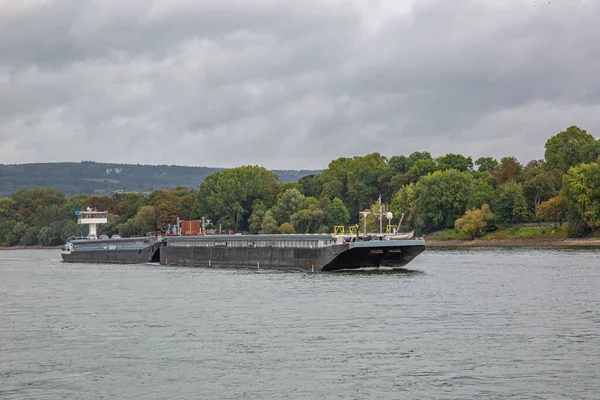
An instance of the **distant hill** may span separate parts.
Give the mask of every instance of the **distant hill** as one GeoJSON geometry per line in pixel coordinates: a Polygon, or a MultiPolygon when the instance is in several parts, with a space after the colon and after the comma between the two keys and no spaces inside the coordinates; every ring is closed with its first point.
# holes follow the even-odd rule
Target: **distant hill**
{"type": "MultiPolygon", "coordinates": [[[[41,187],[49,187],[58,189],[69,197],[79,194],[111,195],[117,192],[126,192],[149,193],[155,190],[162,190],[182,186],[197,190],[201,182],[210,174],[224,170],[224,168],[196,167],[169,165],[152,165],[99,163],[87,161],[82,162],[42,163],[0,165],[0,197],[7,197],[20,190],[41,187]]],[[[279,177],[281,182],[294,182],[304,176],[321,172],[312,170],[273,170],[279,177]]]]}

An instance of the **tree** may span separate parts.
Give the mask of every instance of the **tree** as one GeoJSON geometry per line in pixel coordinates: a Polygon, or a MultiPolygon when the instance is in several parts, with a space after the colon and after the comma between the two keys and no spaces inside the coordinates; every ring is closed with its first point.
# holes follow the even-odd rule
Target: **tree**
{"type": "MultiPolygon", "coordinates": [[[[18,208],[16,213],[18,218],[29,225],[33,225],[37,223],[36,218],[36,213],[42,209],[49,209],[56,210],[66,202],[64,194],[55,189],[47,188],[38,188],[32,189],[22,190],[12,195],[14,202],[18,208]]],[[[45,222],[49,223],[53,221],[53,216],[50,220],[45,222]]],[[[33,233],[30,239],[33,240],[33,233]]],[[[44,210],[40,212],[44,215],[44,210]]]]}
{"type": "Polygon", "coordinates": [[[564,173],[571,167],[579,164],[583,162],[585,157],[589,157],[590,146],[595,140],[593,136],[589,134],[584,130],[576,126],[572,126],[547,140],[545,147],[545,154],[546,166],[549,170],[556,169],[564,173]]]}
{"type": "Polygon", "coordinates": [[[170,200],[162,200],[157,201],[154,208],[156,217],[156,224],[157,228],[162,229],[167,229],[169,224],[175,224],[178,216],[178,211],[175,205],[170,200]]]}
{"type": "Polygon", "coordinates": [[[38,233],[38,241],[40,245],[47,246],[57,246],[64,243],[61,233],[65,220],[60,222],[54,222],[49,226],[45,226],[40,229],[38,233]]]}
{"type": "MultiPolygon", "coordinates": [[[[99,226],[98,235],[106,235],[110,237],[114,235],[119,233],[118,226],[121,220],[120,216],[116,214],[109,214],[107,218],[107,223],[99,226]]],[[[71,235],[75,234],[76,229],[71,229],[70,234],[71,235]]],[[[85,227],[85,225],[80,225],[81,227],[85,227]]],[[[76,236],[81,236],[80,234],[76,236]]],[[[63,230],[64,233],[64,227],[63,230]]]]}
{"type": "Polygon", "coordinates": [[[278,199],[289,189],[293,189],[298,190],[301,194],[303,190],[303,189],[302,185],[300,183],[296,182],[284,182],[279,185],[279,188],[278,199]]]}
{"type": "Polygon", "coordinates": [[[41,227],[48,226],[58,219],[59,214],[59,210],[58,206],[54,205],[48,206],[40,206],[36,208],[35,216],[35,220],[33,222],[35,226],[39,228],[41,227]]]}
{"type": "Polygon", "coordinates": [[[481,208],[485,204],[491,204],[495,196],[495,189],[490,183],[485,180],[480,179],[475,181],[472,192],[469,199],[468,205],[468,209],[477,209],[481,208]]]}
{"type": "Polygon", "coordinates": [[[488,222],[492,220],[494,216],[487,204],[484,204],[478,209],[467,210],[463,216],[455,221],[455,228],[461,230],[465,233],[472,239],[481,236],[488,222]]]}
{"type": "Polygon", "coordinates": [[[582,226],[589,230],[593,230],[600,227],[600,165],[597,163],[590,163],[571,168],[568,173],[563,176],[563,193],[568,202],[569,208],[569,228],[572,233],[578,235],[583,233],[582,226]]]}
{"type": "Polygon", "coordinates": [[[569,204],[567,199],[564,195],[560,195],[549,199],[540,204],[538,208],[538,217],[544,221],[553,222],[564,222],[567,217],[569,209],[569,204]]]}
{"type": "Polygon", "coordinates": [[[16,203],[14,199],[10,198],[0,198],[0,219],[14,219],[16,216],[16,203]]]}
{"type": "Polygon", "coordinates": [[[465,157],[459,154],[455,154],[449,153],[436,159],[437,165],[440,170],[444,170],[453,169],[464,172],[472,170],[473,166],[473,162],[471,157],[465,157]]]}
{"type": "Polygon", "coordinates": [[[475,165],[479,166],[478,167],[478,172],[488,172],[492,173],[496,171],[498,169],[499,165],[498,161],[495,159],[491,157],[480,157],[475,161],[475,165]]]}
{"type": "Polygon", "coordinates": [[[26,223],[22,222],[19,222],[14,225],[12,236],[10,241],[10,245],[12,246],[20,244],[23,244],[23,240],[29,228],[29,227],[26,223]]]}
{"type": "Polygon", "coordinates": [[[306,199],[304,195],[298,190],[294,188],[295,189],[289,189],[284,192],[279,199],[277,203],[277,211],[276,216],[278,220],[282,223],[289,222],[291,216],[300,210],[303,206],[306,199]]]}
{"type": "Polygon", "coordinates": [[[538,209],[541,203],[549,199],[556,194],[553,177],[551,173],[539,170],[537,172],[528,174],[528,175],[523,184],[523,191],[526,198],[529,209],[534,215],[538,216],[538,209]]]}
{"type": "Polygon", "coordinates": [[[308,207],[301,210],[291,216],[291,223],[297,233],[311,233],[318,232],[320,227],[322,226],[325,219],[325,213],[320,207],[318,203],[317,204],[310,202],[308,207]]]}
{"type": "Polygon", "coordinates": [[[325,220],[327,225],[331,229],[335,226],[345,226],[350,220],[350,216],[348,210],[342,200],[338,198],[334,198],[332,202],[325,208],[325,220]]]}
{"type": "Polygon", "coordinates": [[[326,169],[318,176],[322,187],[321,195],[331,199],[337,197],[347,201],[347,188],[348,178],[347,165],[351,160],[348,158],[342,157],[330,162],[327,169],[326,169]]]}
{"type": "Polygon", "coordinates": [[[28,227],[25,233],[20,242],[21,245],[28,246],[33,246],[38,244],[37,232],[37,228],[33,226],[29,227],[28,227]]]}
{"type": "Polygon", "coordinates": [[[402,155],[397,155],[391,157],[388,161],[388,166],[392,174],[405,174],[410,168],[413,162],[410,158],[402,155]]]}
{"type": "MultiPolygon", "coordinates": [[[[345,202],[350,210],[351,215],[357,215],[359,210],[367,207],[382,194],[385,200],[389,186],[386,182],[382,182],[382,178],[385,174],[387,170],[387,162],[386,158],[378,153],[374,153],[361,157],[355,157],[347,164],[348,174],[348,201],[345,202]]],[[[341,197],[335,196],[341,199],[341,197]]]]}
{"type": "Polygon", "coordinates": [[[114,208],[116,204],[115,200],[109,197],[95,196],[90,196],[88,199],[88,206],[98,211],[107,211],[110,213],[114,212],[114,208]]]}
{"type": "Polygon", "coordinates": [[[132,221],[131,225],[134,233],[140,235],[144,235],[148,232],[154,232],[156,227],[156,216],[154,207],[150,206],[142,206],[132,221]]]}
{"type": "Polygon", "coordinates": [[[142,206],[146,205],[146,200],[143,195],[135,193],[129,193],[125,194],[119,193],[114,195],[114,197],[116,204],[114,208],[114,212],[122,217],[122,220],[126,221],[127,220],[134,217],[142,206]]]}
{"type": "Polygon", "coordinates": [[[306,196],[316,197],[320,197],[322,192],[323,188],[319,175],[312,174],[301,178],[298,182],[302,188],[302,193],[306,196]]]}
{"type": "Polygon", "coordinates": [[[278,188],[277,176],[265,168],[257,166],[244,166],[214,173],[208,176],[200,186],[198,191],[196,207],[197,217],[205,216],[210,218],[217,224],[221,224],[225,227],[233,228],[237,231],[248,229],[248,220],[252,212],[251,208],[253,203],[258,200],[262,201],[268,208],[274,205],[278,188]]]}
{"type": "Polygon", "coordinates": [[[0,219],[0,245],[4,247],[5,246],[10,246],[13,239],[13,233],[17,222],[13,219],[10,220],[0,219]]]}
{"type": "Polygon", "coordinates": [[[412,183],[402,187],[399,191],[397,191],[391,203],[390,209],[393,214],[402,218],[401,215],[404,214],[403,222],[407,225],[414,226],[415,215],[416,213],[414,197],[415,188],[416,184],[412,183]]]}
{"type": "Polygon", "coordinates": [[[430,175],[421,178],[417,183],[414,190],[414,205],[416,209],[416,226],[426,232],[430,232],[439,229],[452,227],[455,220],[465,213],[472,187],[472,179],[469,173],[461,172],[454,170],[449,170],[445,171],[437,171],[430,175]]]}
{"type": "Polygon", "coordinates": [[[411,181],[414,181],[420,177],[434,172],[439,168],[434,160],[430,158],[431,159],[420,159],[415,161],[409,170],[408,175],[412,178],[411,181]]]}
{"type": "Polygon", "coordinates": [[[524,194],[522,185],[513,180],[512,180],[498,187],[493,209],[497,215],[503,218],[506,223],[521,223],[529,220],[530,216],[524,194]]]}
{"type": "Polygon", "coordinates": [[[252,208],[252,213],[249,219],[249,233],[256,234],[260,232],[262,228],[262,221],[265,214],[267,210],[267,208],[262,201],[255,201],[252,208]]]}
{"type": "Polygon", "coordinates": [[[265,234],[273,234],[280,233],[279,226],[277,221],[272,211],[268,210],[264,215],[262,219],[261,231],[258,233],[265,234]]]}
{"type": "Polygon", "coordinates": [[[514,157],[503,157],[501,161],[499,168],[496,173],[496,175],[500,183],[504,183],[516,178],[521,169],[521,165],[518,160],[514,157]]]}
{"type": "Polygon", "coordinates": [[[283,224],[282,224],[279,229],[282,234],[294,234],[295,232],[295,231],[291,223],[287,222],[283,224]]]}
{"type": "Polygon", "coordinates": [[[582,146],[581,153],[582,159],[581,159],[583,163],[600,162],[600,140],[596,140],[587,143],[582,146]]]}

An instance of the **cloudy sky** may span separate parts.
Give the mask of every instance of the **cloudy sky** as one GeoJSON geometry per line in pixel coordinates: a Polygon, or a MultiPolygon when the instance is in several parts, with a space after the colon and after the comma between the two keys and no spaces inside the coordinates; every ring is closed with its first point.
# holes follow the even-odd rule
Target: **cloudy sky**
{"type": "Polygon", "coordinates": [[[547,138],[571,125],[579,125],[598,138],[600,125],[600,0],[207,0],[0,0],[0,163],[91,160],[113,162],[220,166],[225,167],[254,164],[283,169],[324,168],[333,158],[379,152],[388,156],[426,150],[437,156],[451,152],[474,156],[516,156],[523,162],[542,157],[547,138]]]}

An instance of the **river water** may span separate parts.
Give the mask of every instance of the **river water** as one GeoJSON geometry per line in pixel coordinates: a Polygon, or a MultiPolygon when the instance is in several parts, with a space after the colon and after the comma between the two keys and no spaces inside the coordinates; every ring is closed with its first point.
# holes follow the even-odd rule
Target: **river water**
{"type": "Polygon", "coordinates": [[[153,265],[94,265],[61,263],[59,250],[0,251],[0,399],[343,399],[600,399],[600,250],[473,249],[469,250],[428,250],[408,265],[416,271],[405,273],[351,273],[317,274],[176,268],[153,265]]]}

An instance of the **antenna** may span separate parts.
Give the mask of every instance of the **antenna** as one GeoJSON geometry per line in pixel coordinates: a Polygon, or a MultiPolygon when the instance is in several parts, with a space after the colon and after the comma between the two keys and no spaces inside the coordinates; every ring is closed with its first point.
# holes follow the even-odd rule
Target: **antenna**
{"type": "Polygon", "coordinates": [[[404,213],[402,213],[397,229],[397,232],[400,232],[400,227],[404,217],[404,213]]]}

